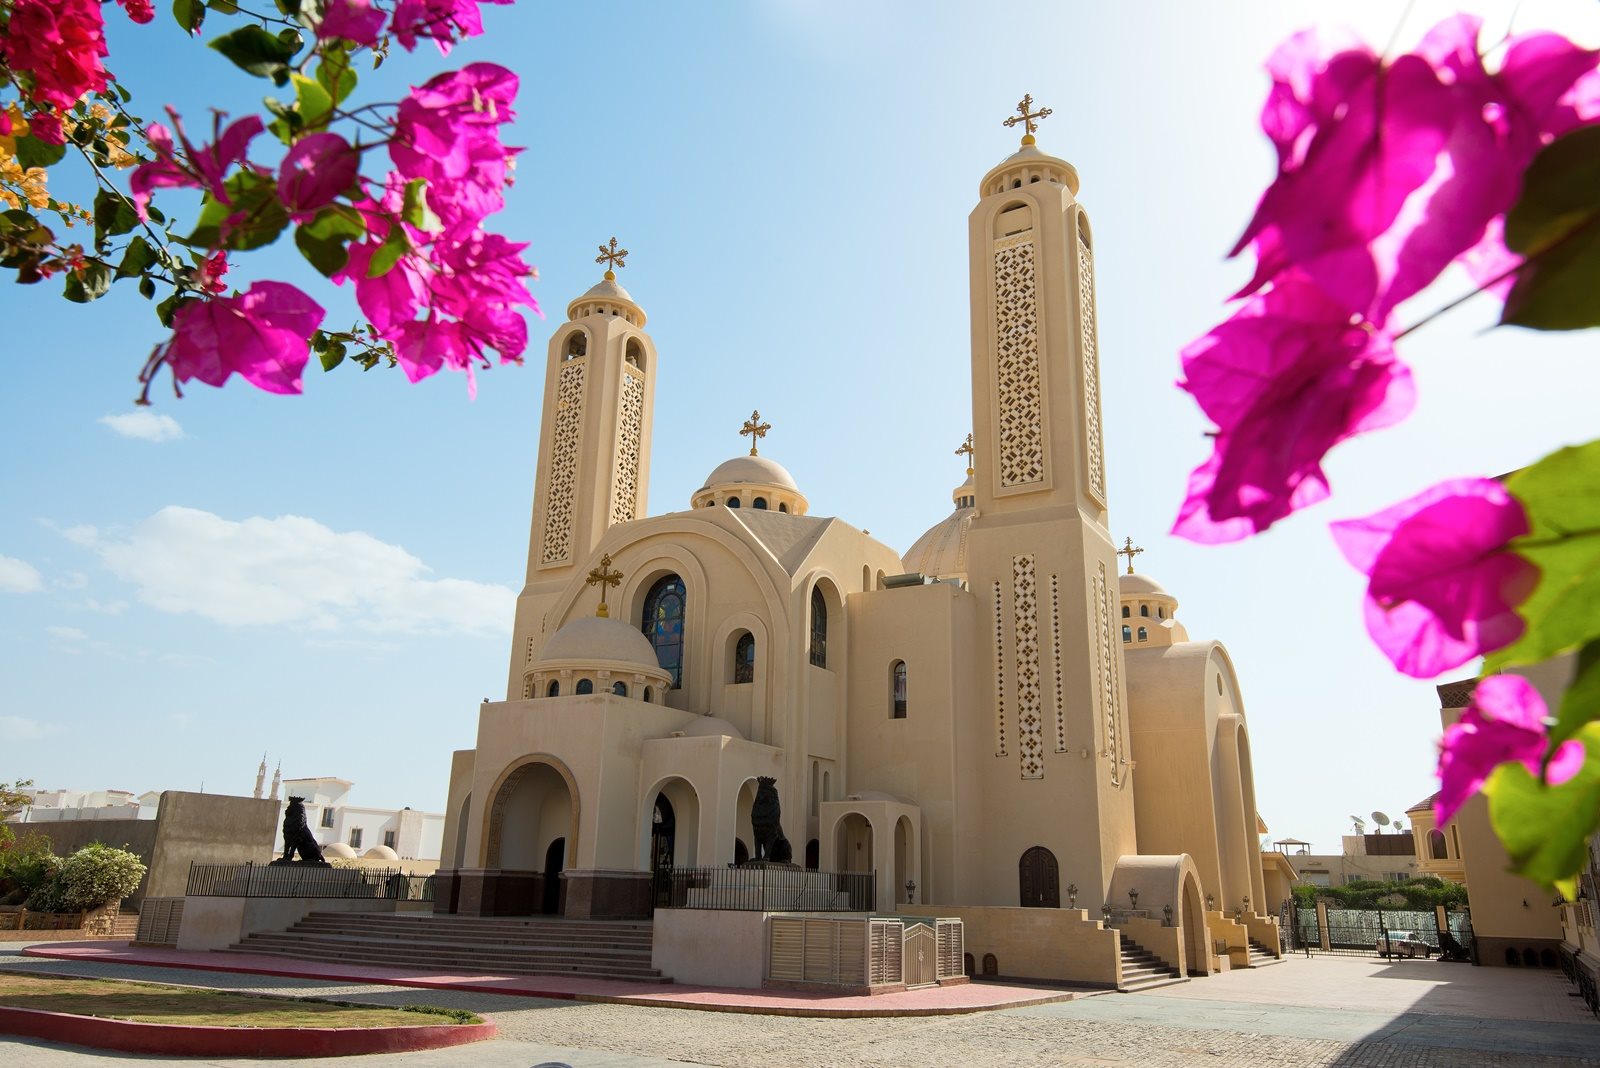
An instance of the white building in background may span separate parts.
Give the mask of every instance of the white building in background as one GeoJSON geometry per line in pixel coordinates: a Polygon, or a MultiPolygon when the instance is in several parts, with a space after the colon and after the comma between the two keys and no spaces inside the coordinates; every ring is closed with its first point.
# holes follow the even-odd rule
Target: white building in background
{"type": "Polygon", "coordinates": [[[31,796],[33,801],[12,818],[11,822],[36,823],[86,819],[155,819],[159,794],[152,792],[137,796],[126,790],[102,790],[86,791],[59,789],[28,789],[23,792],[31,796]]]}
{"type": "MultiPolygon", "coordinates": [[[[366,857],[372,859],[438,861],[444,828],[444,814],[418,811],[408,807],[397,810],[353,806],[348,802],[353,783],[333,776],[282,779],[284,807],[288,797],[303,797],[309,827],[327,857],[366,857]]],[[[283,848],[281,807],[273,854],[281,855],[283,848]]]]}

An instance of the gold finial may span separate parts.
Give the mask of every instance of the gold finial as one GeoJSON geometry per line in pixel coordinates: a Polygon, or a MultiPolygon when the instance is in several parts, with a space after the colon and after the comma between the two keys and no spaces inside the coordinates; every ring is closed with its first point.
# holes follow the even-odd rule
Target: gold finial
{"type": "Polygon", "coordinates": [[[1007,118],[1003,123],[1008,129],[1020,123],[1025,125],[1025,132],[1021,142],[1025,146],[1035,144],[1034,132],[1037,128],[1037,121],[1052,115],[1052,108],[1041,108],[1037,111],[1033,111],[1033,99],[1030,94],[1025,94],[1016,109],[1020,115],[1007,118]]]}
{"type": "Polygon", "coordinates": [[[604,276],[606,280],[613,281],[617,278],[613,268],[625,267],[625,257],[630,254],[626,248],[619,249],[617,239],[613,235],[609,242],[609,248],[606,244],[598,246],[600,255],[596,259],[595,263],[606,263],[610,264],[604,276]]]}
{"type": "Polygon", "coordinates": [[[750,456],[758,456],[757,445],[759,440],[765,436],[771,428],[771,424],[762,422],[759,411],[755,410],[739,431],[741,436],[750,435],[751,439],[750,456]]]}
{"type": "Polygon", "coordinates": [[[610,570],[611,558],[608,554],[603,554],[598,567],[591,569],[585,581],[587,585],[600,585],[600,601],[595,615],[600,618],[609,618],[606,600],[607,587],[620,585],[623,576],[621,572],[610,570]]]}
{"type": "Polygon", "coordinates": [[[970,432],[966,437],[963,443],[954,453],[959,456],[965,455],[967,462],[966,474],[970,477],[974,475],[974,469],[972,465],[972,458],[974,454],[974,440],[973,436],[970,432]]]}
{"type": "Polygon", "coordinates": [[[1127,556],[1128,561],[1126,574],[1130,575],[1134,574],[1133,557],[1145,551],[1142,547],[1134,547],[1130,536],[1126,539],[1124,548],[1117,550],[1117,555],[1122,556],[1127,556]]]}

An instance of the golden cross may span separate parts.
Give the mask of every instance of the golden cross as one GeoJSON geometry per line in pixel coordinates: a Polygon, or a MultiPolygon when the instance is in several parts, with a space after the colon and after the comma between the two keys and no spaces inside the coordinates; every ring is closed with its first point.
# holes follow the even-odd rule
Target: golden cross
{"type": "Polygon", "coordinates": [[[968,476],[972,476],[974,472],[972,465],[972,458],[974,454],[974,441],[973,436],[970,432],[966,437],[964,442],[954,453],[959,456],[964,455],[967,459],[967,468],[966,472],[968,476]]]}
{"type": "Polygon", "coordinates": [[[1020,123],[1025,125],[1025,134],[1022,140],[1023,145],[1032,145],[1035,141],[1033,135],[1037,128],[1037,121],[1052,115],[1052,108],[1041,108],[1037,111],[1033,111],[1033,99],[1030,94],[1026,94],[1016,107],[1020,115],[1007,118],[1003,123],[1008,129],[1020,123]]]}
{"type": "Polygon", "coordinates": [[[759,411],[754,410],[750,419],[746,420],[739,432],[741,436],[750,435],[752,440],[750,451],[751,456],[758,456],[757,447],[758,441],[765,436],[771,428],[771,424],[762,422],[759,411]]]}
{"type": "Polygon", "coordinates": [[[612,268],[625,267],[625,258],[630,252],[626,249],[619,249],[617,241],[614,235],[609,242],[609,247],[605,245],[598,246],[600,255],[596,259],[596,263],[610,263],[604,277],[608,280],[615,280],[616,276],[612,268]]]}
{"type": "Polygon", "coordinates": [[[1135,573],[1133,566],[1133,557],[1145,551],[1142,547],[1134,547],[1130,536],[1126,539],[1124,548],[1117,550],[1117,555],[1121,556],[1124,555],[1128,557],[1127,574],[1131,575],[1135,573]]]}
{"type": "Polygon", "coordinates": [[[620,585],[623,576],[621,572],[610,570],[611,558],[608,554],[603,554],[598,567],[590,570],[585,581],[587,585],[599,585],[601,594],[596,616],[602,618],[608,618],[606,595],[608,587],[620,585]]]}

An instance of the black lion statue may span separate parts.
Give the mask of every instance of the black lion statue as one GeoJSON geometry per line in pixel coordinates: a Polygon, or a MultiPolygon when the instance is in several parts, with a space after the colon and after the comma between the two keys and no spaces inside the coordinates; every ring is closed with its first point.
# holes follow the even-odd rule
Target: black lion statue
{"type": "Polygon", "coordinates": [[[327,865],[320,848],[309,827],[302,797],[290,796],[284,815],[282,829],[285,849],[283,855],[276,863],[292,863],[297,853],[301,863],[327,865]]]}
{"type": "Polygon", "coordinates": [[[792,863],[792,848],[781,832],[781,808],[774,777],[758,777],[758,787],[752,808],[751,819],[755,848],[754,860],[778,863],[792,863]]]}

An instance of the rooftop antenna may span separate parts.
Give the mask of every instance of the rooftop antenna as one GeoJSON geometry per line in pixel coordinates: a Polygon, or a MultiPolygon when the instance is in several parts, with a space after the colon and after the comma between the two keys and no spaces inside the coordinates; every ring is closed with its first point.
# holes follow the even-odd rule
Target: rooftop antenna
{"type": "MultiPolygon", "coordinates": [[[[1381,811],[1374,811],[1371,815],[1374,823],[1380,828],[1390,825],[1391,821],[1389,817],[1381,811]]],[[[1381,829],[1378,833],[1382,833],[1381,829]]]]}
{"type": "Polygon", "coordinates": [[[1352,821],[1356,835],[1364,833],[1365,821],[1362,817],[1353,815],[1349,817],[1352,821]]]}

